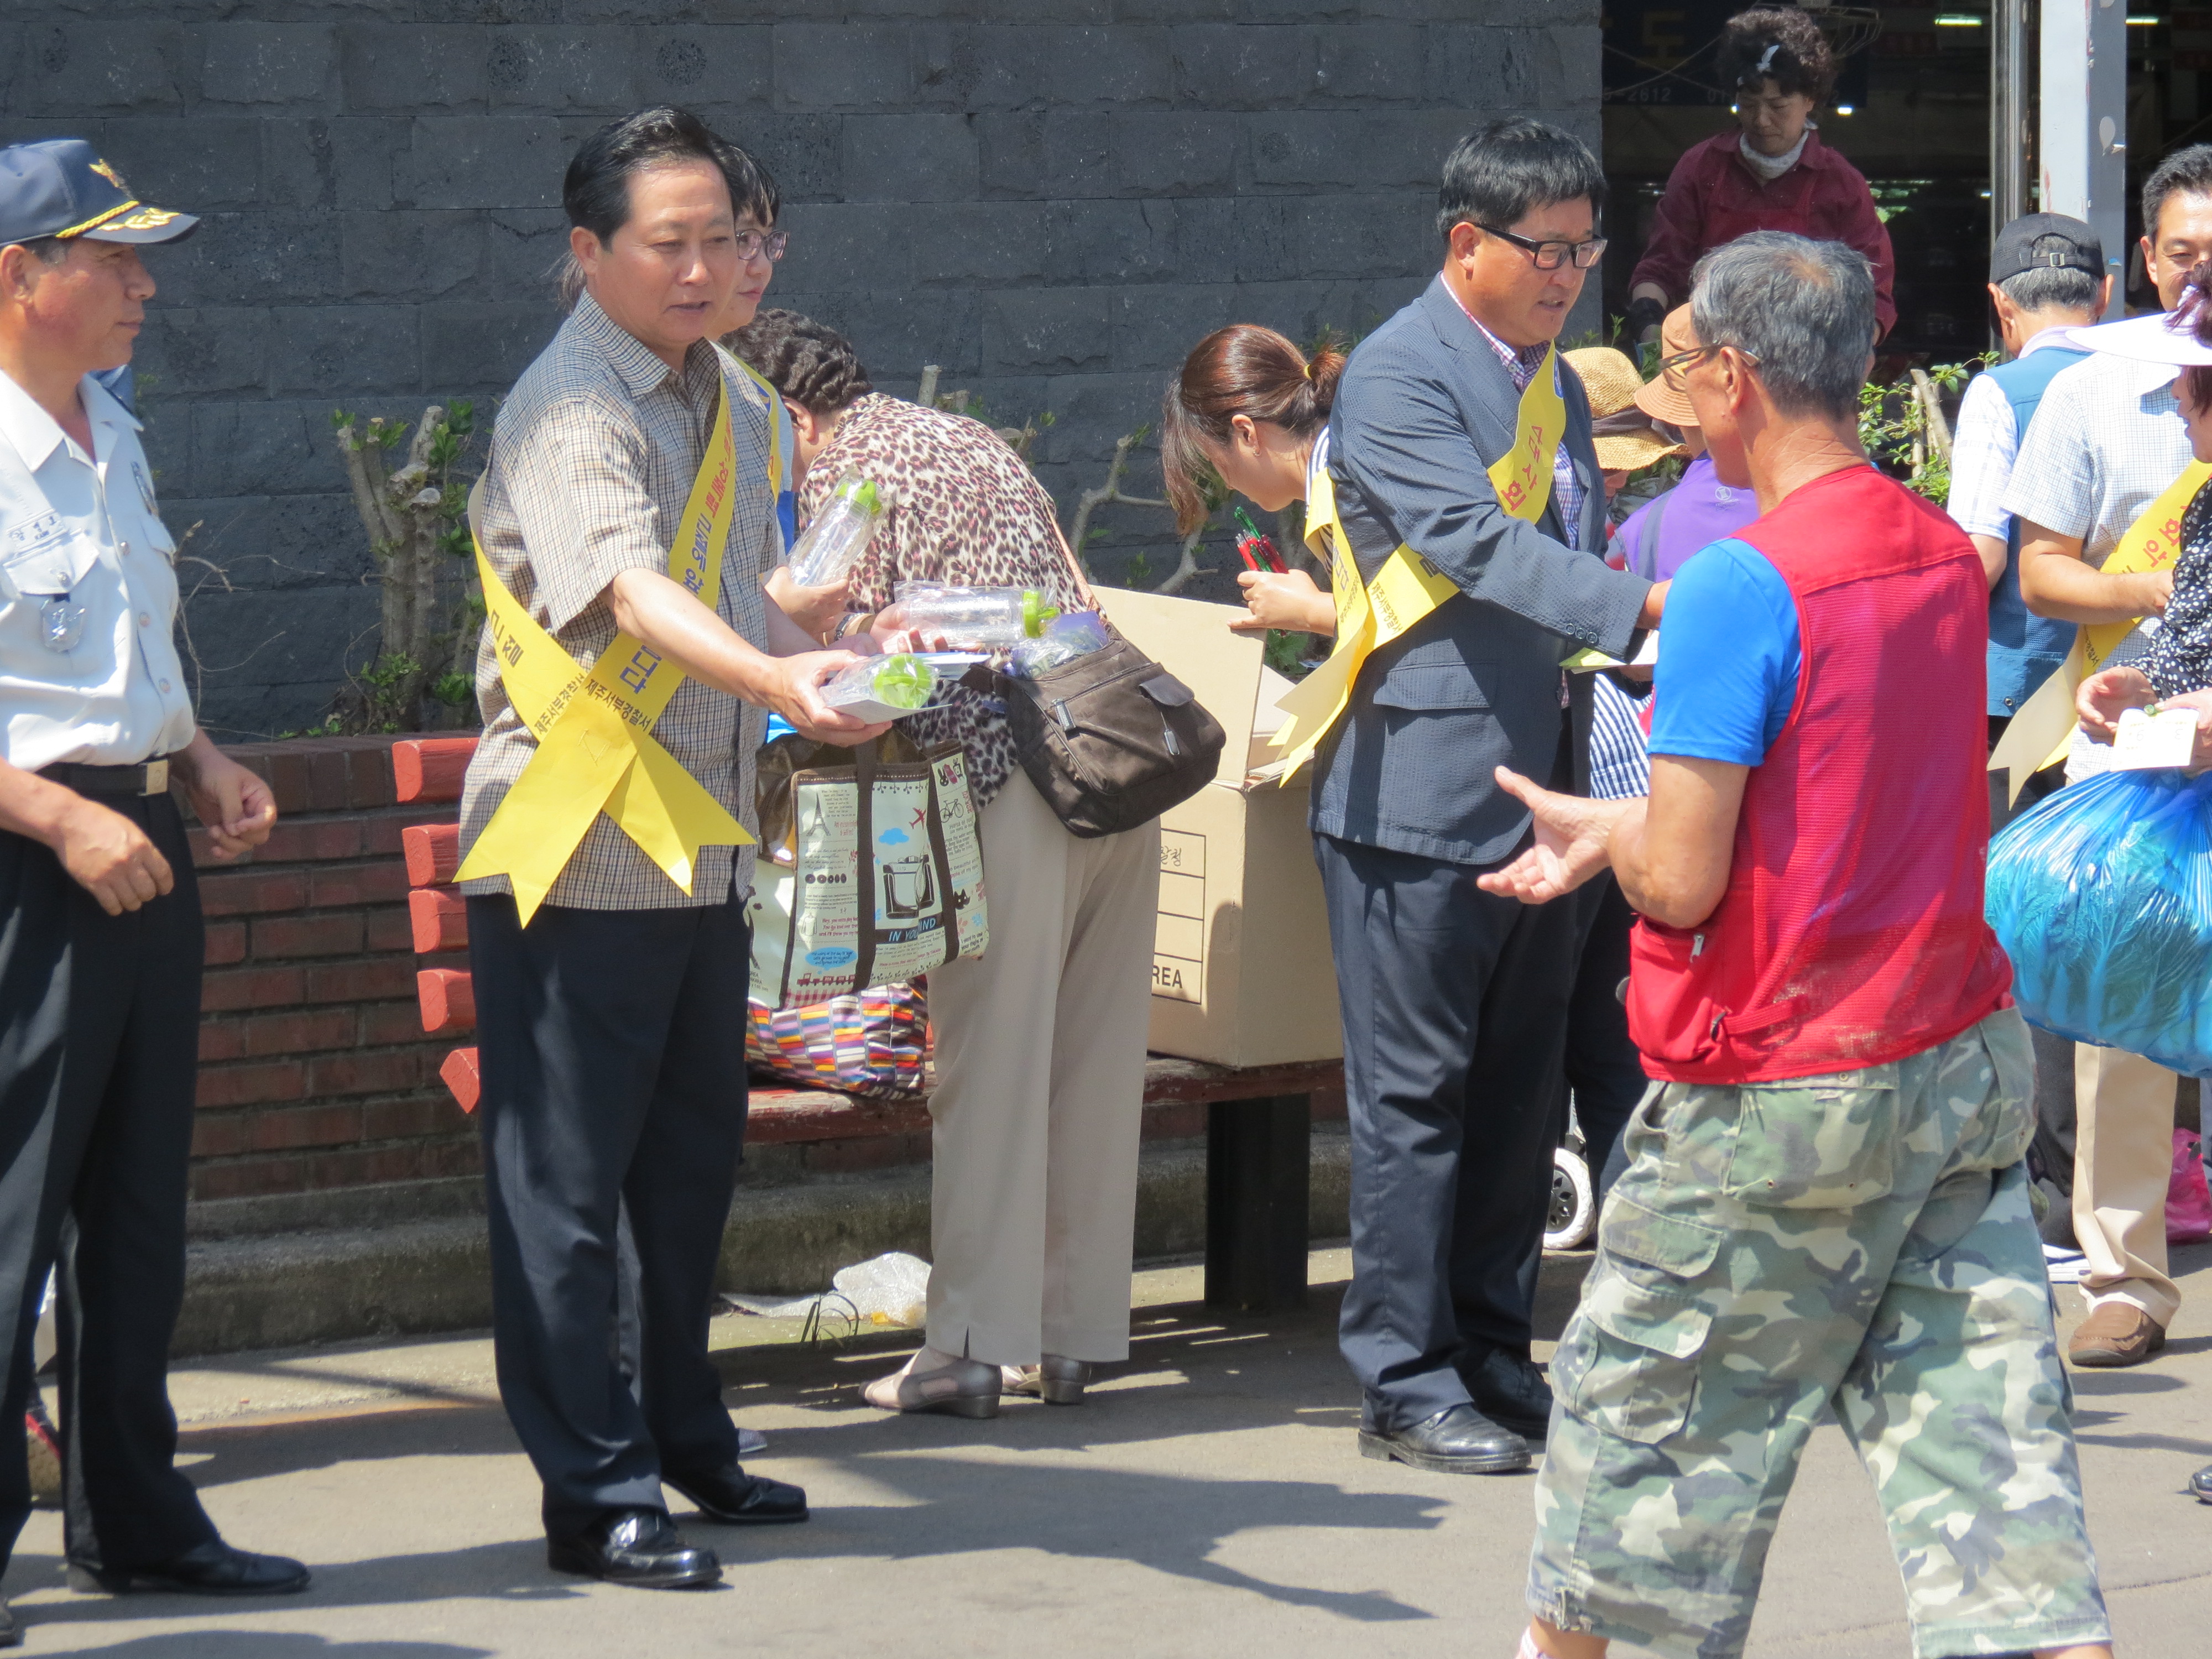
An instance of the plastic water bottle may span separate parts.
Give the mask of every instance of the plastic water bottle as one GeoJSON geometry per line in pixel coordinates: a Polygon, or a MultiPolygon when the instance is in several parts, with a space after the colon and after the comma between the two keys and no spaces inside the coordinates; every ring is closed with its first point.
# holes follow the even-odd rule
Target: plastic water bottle
{"type": "Polygon", "coordinates": [[[1012,649],[1011,671],[1018,677],[1032,678],[1108,646],[1112,639],[1097,612],[1079,611],[1054,617],[1040,636],[1020,642],[1012,649]]]}
{"type": "Polygon", "coordinates": [[[1060,613],[1039,590],[1005,586],[958,586],[924,581],[907,581],[896,584],[893,594],[905,628],[921,636],[942,634],[949,647],[957,649],[1006,649],[1042,635],[1047,623],[1060,613]]]}
{"type": "Polygon", "coordinates": [[[842,477],[793,550],[788,564],[793,581],[802,587],[823,587],[842,580],[866,550],[884,510],[875,484],[849,473],[842,477]]]}
{"type": "Polygon", "coordinates": [[[823,684],[821,691],[825,703],[870,720],[894,719],[927,706],[936,688],[939,675],[927,658],[912,653],[865,658],[848,666],[823,684]]]}

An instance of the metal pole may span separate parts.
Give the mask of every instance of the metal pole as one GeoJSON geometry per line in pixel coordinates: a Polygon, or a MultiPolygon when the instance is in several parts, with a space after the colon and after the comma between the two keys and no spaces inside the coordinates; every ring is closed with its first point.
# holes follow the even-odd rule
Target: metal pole
{"type": "Polygon", "coordinates": [[[1994,0],[1990,46],[1990,229],[1992,239],[2004,226],[2029,211],[2033,128],[2029,114],[2031,98],[2027,17],[2029,0],[1994,0]]]}
{"type": "Polygon", "coordinates": [[[2108,272],[2116,277],[2109,317],[2120,316],[2125,272],[2124,217],[2126,111],[2125,103],[2125,7],[2116,0],[2045,0],[2041,19],[2040,143],[2038,149],[2044,210],[2083,219],[2095,229],[2103,245],[2108,272]]]}

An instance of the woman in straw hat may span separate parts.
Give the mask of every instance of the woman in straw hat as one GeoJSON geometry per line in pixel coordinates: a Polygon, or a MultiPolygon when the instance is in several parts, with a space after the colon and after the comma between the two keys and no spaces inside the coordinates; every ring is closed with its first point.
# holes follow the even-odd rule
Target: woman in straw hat
{"type": "Polygon", "coordinates": [[[1632,474],[1684,452],[1675,435],[1656,430],[1650,416],[1635,401],[1644,382],[1633,362],[1622,351],[1610,347],[1588,347],[1563,354],[1582,380],[1592,410],[1594,447],[1608,500],[1616,497],[1632,474]]]}

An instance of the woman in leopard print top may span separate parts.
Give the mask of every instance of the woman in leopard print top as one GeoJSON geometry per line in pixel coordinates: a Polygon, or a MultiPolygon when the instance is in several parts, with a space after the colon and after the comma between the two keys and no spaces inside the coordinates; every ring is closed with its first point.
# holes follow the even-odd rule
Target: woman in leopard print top
{"type": "MultiPolygon", "coordinates": [[[[937,704],[907,718],[908,730],[926,745],[959,743],[978,799],[990,939],[983,957],[946,963],[929,976],[938,1081],[933,1094],[933,1251],[927,1346],[903,1370],[869,1384],[866,1398],[884,1409],[994,1416],[1002,1389],[1066,1404],[1080,1400],[1091,1364],[1127,1357],[1131,1255],[1159,854],[1158,824],[1098,839],[1078,839],[1063,827],[1018,766],[1003,709],[986,696],[957,686],[937,704]]],[[[890,507],[850,579],[848,633],[893,603],[895,583],[913,580],[1038,589],[1066,611],[1094,605],[1066,549],[1050,496],[1005,442],[981,422],[875,393],[848,341],[793,312],[769,310],[724,342],[781,392],[793,426],[802,524],[848,472],[874,483],[890,507]]]]}

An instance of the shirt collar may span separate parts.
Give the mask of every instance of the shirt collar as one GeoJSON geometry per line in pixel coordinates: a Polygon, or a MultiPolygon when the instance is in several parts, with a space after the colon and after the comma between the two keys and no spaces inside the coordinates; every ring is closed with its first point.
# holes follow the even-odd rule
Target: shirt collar
{"type": "Polygon", "coordinates": [[[683,385],[696,365],[702,348],[710,357],[714,348],[705,341],[696,343],[687,354],[685,375],[679,376],[656,354],[607,316],[587,290],[579,295],[569,319],[582,339],[600,352],[635,398],[646,396],[673,376],[683,385]]]}
{"type": "Polygon", "coordinates": [[[1504,342],[1484,325],[1447,284],[1447,289],[1465,315],[1511,376],[1517,389],[1525,391],[1542,362],[1550,343],[1543,343],[1527,348],[1515,348],[1504,342]]]}
{"type": "Polygon", "coordinates": [[[2073,325],[2055,325],[2040,331],[2023,344],[2014,361],[2023,359],[2037,350],[2050,347],[2078,349],[2067,337],[2073,325]]]}
{"type": "MultiPolygon", "coordinates": [[[[0,436],[15,450],[27,471],[36,472],[66,441],[60,424],[8,374],[0,371],[0,436]]],[[[140,424],[88,374],[79,383],[80,398],[89,423],[94,427],[95,462],[103,448],[112,453],[113,442],[101,443],[99,428],[140,429],[140,424]]]]}

